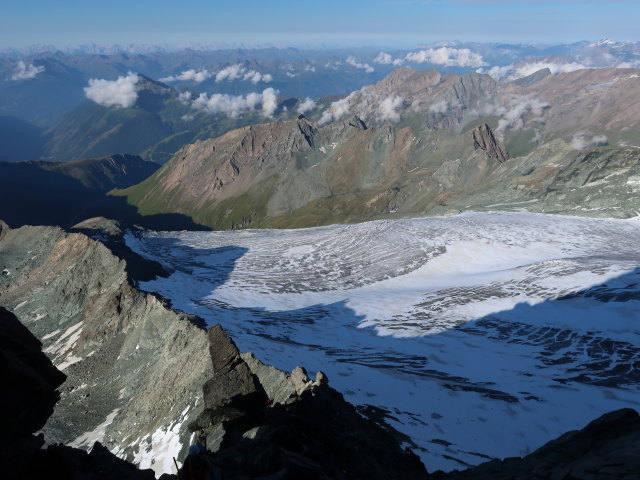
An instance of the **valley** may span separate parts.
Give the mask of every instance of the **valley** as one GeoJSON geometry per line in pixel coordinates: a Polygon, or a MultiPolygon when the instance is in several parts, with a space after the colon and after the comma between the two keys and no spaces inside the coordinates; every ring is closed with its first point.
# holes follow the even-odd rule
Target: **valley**
{"type": "Polygon", "coordinates": [[[311,370],[322,368],[340,391],[366,414],[379,415],[401,433],[431,471],[458,469],[497,457],[526,455],[547,441],[607,411],[637,403],[639,342],[637,328],[639,225],[636,220],[598,220],[520,213],[471,213],[453,217],[379,221],[360,224],[287,231],[251,230],[240,232],[153,232],[127,237],[127,244],[141,255],[161,263],[172,274],[140,285],[171,300],[173,306],[225,327],[241,346],[277,368],[288,369],[301,362],[311,370]]]}
{"type": "MultiPolygon", "coordinates": [[[[640,351],[640,42],[605,40],[551,44],[448,41],[399,46],[215,46],[190,42],[180,46],[100,45],[0,49],[0,366],[9,383],[0,449],[10,479],[74,473],[75,478],[192,480],[194,456],[213,479],[332,479],[525,480],[548,479],[613,480],[638,478],[640,351]]],[[[434,2],[406,2],[405,9],[434,2]]]]}

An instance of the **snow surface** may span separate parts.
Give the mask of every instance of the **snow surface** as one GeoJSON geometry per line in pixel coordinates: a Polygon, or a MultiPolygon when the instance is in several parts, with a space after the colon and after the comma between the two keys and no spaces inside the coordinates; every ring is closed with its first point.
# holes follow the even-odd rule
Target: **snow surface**
{"type": "Polygon", "coordinates": [[[83,446],[92,447],[96,441],[103,443],[107,427],[113,422],[120,409],[116,409],[108,415],[104,421],[93,430],[85,433],[81,435],[71,442],[70,446],[78,448],[83,446]]]}
{"type": "Polygon", "coordinates": [[[248,230],[233,232],[153,232],[127,236],[127,244],[143,256],[162,262],[173,274],[140,285],[171,299],[175,307],[222,325],[242,349],[279,368],[290,370],[300,363],[312,372],[321,369],[329,376],[330,384],[354,404],[375,406],[392,426],[407,436],[407,442],[421,457],[429,470],[462,468],[495,457],[524,455],[568,430],[579,428],[602,413],[622,407],[639,408],[640,310],[640,221],[593,219],[522,213],[467,213],[455,217],[394,220],[296,230],[248,230]]]}

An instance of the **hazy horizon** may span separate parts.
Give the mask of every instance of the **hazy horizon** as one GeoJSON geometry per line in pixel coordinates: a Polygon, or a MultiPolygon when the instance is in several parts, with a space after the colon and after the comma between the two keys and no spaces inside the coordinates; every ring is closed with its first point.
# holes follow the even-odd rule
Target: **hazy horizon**
{"type": "Polygon", "coordinates": [[[447,40],[507,43],[542,44],[570,43],[610,38],[621,41],[637,40],[636,18],[640,18],[640,4],[629,0],[620,0],[604,3],[589,0],[533,1],[498,0],[422,0],[366,2],[359,0],[349,2],[327,1],[321,5],[303,6],[290,0],[268,4],[254,0],[247,0],[233,4],[188,0],[178,5],[167,1],[152,2],[145,0],[133,3],[115,0],[107,4],[85,3],[70,0],[58,3],[54,8],[42,0],[29,0],[9,3],[0,19],[0,49],[23,49],[35,45],[45,45],[60,49],[73,48],[82,45],[157,45],[178,48],[182,45],[198,43],[219,44],[227,48],[273,46],[277,47],[324,48],[371,46],[383,48],[407,48],[419,44],[447,40]]]}

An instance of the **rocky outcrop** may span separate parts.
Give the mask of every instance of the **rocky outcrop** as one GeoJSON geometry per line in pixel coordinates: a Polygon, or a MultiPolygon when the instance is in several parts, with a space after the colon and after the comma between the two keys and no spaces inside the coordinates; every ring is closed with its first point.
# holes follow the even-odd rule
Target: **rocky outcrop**
{"type": "Polygon", "coordinates": [[[9,480],[39,478],[81,479],[98,478],[104,479],[151,480],[155,478],[151,470],[138,470],[135,466],[116,457],[99,443],[93,445],[90,453],[62,445],[52,445],[42,450],[45,439],[43,434],[33,435],[43,427],[60,395],[57,389],[65,380],[65,375],[58,371],[41,350],[42,344],[12,314],[0,306],[0,376],[3,380],[4,393],[0,398],[0,407],[3,413],[0,417],[0,464],[2,468],[2,477],[9,480]]]}
{"type": "MultiPolygon", "coordinates": [[[[425,473],[418,458],[400,449],[395,437],[364,419],[329,386],[326,376],[320,372],[312,382],[301,367],[288,374],[263,364],[250,354],[241,354],[220,326],[204,331],[198,319],[167,308],[163,300],[139,291],[130,284],[124,262],[98,241],[79,233],[67,233],[52,227],[23,227],[19,229],[3,229],[4,236],[0,242],[0,266],[5,272],[0,290],[0,303],[15,313],[30,331],[41,339],[46,354],[67,377],[60,387],[60,401],[44,426],[57,395],[39,405],[42,410],[31,430],[41,428],[48,444],[61,443],[68,447],[51,446],[43,455],[42,465],[57,463],[90,475],[110,452],[143,468],[152,468],[157,475],[173,471],[173,456],[182,460],[193,437],[188,425],[216,452],[226,476],[286,469],[295,479],[298,472],[349,479],[356,470],[370,473],[373,479],[377,470],[394,479],[396,464],[407,465],[399,471],[425,473]],[[79,453],[77,447],[92,448],[91,454],[79,453]],[[371,461],[365,453],[371,449],[378,460],[371,461]]],[[[103,240],[119,230],[118,225],[101,218],[78,225],[103,240]]],[[[51,390],[65,379],[50,368],[53,378],[51,390]]],[[[131,468],[125,461],[113,471],[131,468]]],[[[38,366],[41,375],[45,375],[48,368],[38,366]]],[[[41,439],[31,449],[40,448],[41,439]]]]}
{"type": "Polygon", "coordinates": [[[191,441],[185,425],[197,417],[201,401],[201,385],[212,375],[206,333],[199,325],[199,319],[170,309],[162,299],[135,289],[129,280],[124,262],[98,241],[79,233],[70,234],[53,227],[23,227],[9,230],[0,241],[0,270],[6,270],[0,289],[0,304],[15,314],[20,320],[44,345],[44,351],[68,378],[61,387],[61,397],[54,412],[42,430],[48,442],[58,442],[77,447],[89,447],[98,440],[110,450],[146,468],[152,467],[159,474],[173,469],[172,456],[183,455],[191,441]]]}
{"type": "Polygon", "coordinates": [[[550,442],[523,458],[511,458],[491,461],[465,471],[446,474],[435,472],[433,479],[462,480],[470,479],[479,480],[541,480],[545,479],[598,480],[614,480],[637,479],[640,475],[640,457],[637,452],[640,445],[640,415],[633,409],[622,409],[604,415],[593,421],[581,430],[569,432],[550,442]]]}
{"type": "MultiPolygon", "coordinates": [[[[190,427],[210,451],[193,460],[212,478],[238,479],[267,478],[351,479],[356,478],[381,479],[414,479],[427,478],[427,472],[417,456],[407,450],[402,450],[397,441],[390,433],[359,415],[355,408],[344,400],[341,394],[329,387],[326,375],[319,371],[312,382],[303,368],[297,367],[290,374],[262,364],[250,354],[241,354],[233,342],[218,325],[208,331],[214,375],[203,387],[205,410],[190,427]]],[[[194,467],[188,460],[183,470],[184,474],[194,467]]]]}
{"type": "Polygon", "coordinates": [[[15,316],[0,306],[0,367],[4,393],[0,397],[0,408],[3,413],[0,417],[0,463],[3,467],[3,472],[11,478],[26,467],[30,463],[32,455],[44,444],[43,435],[32,435],[43,427],[59,397],[59,393],[56,389],[64,382],[65,376],[54,367],[46,356],[41,351],[42,344],[21,324],[15,316]]]}
{"type": "Polygon", "coordinates": [[[354,115],[352,119],[348,121],[348,125],[357,129],[358,130],[362,131],[367,130],[367,127],[365,123],[358,115],[354,115]]]}
{"type": "Polygon", "coordinates": [[[485,152],[488,157],[497,160],[501,163],[507,161],[510,157],[501,141],[496,137],[490,127],[486,123],[473,129],[472,134],[474,149],[479,149],[485,152]]]}

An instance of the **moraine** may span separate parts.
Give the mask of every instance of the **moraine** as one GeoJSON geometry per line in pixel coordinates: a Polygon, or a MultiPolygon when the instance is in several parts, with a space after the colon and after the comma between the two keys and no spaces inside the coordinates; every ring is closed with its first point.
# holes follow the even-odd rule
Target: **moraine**
{"type": "Polygon", "coordinates": [[[289,370],[300,363],[310,371],[325,370],[334,386],[354,404],[375,406],[392,426],[407,436],[406,441],[420,455],[429,470],[452,469],[480,463],[491,457],[520,456],[606,412],[623,407],[639,408],[640,371],[640,220],[591,219],[526,213],[466,213],[455,217],[390,220],[296,230],[249,230],[230,232],[149,232],[127,235],[127,244],[141,255],[162,262],[172,275],[141,284],[141,288],[166,296],[175,307],[224,326],[242,349],[277,367],[289,370]]]}

